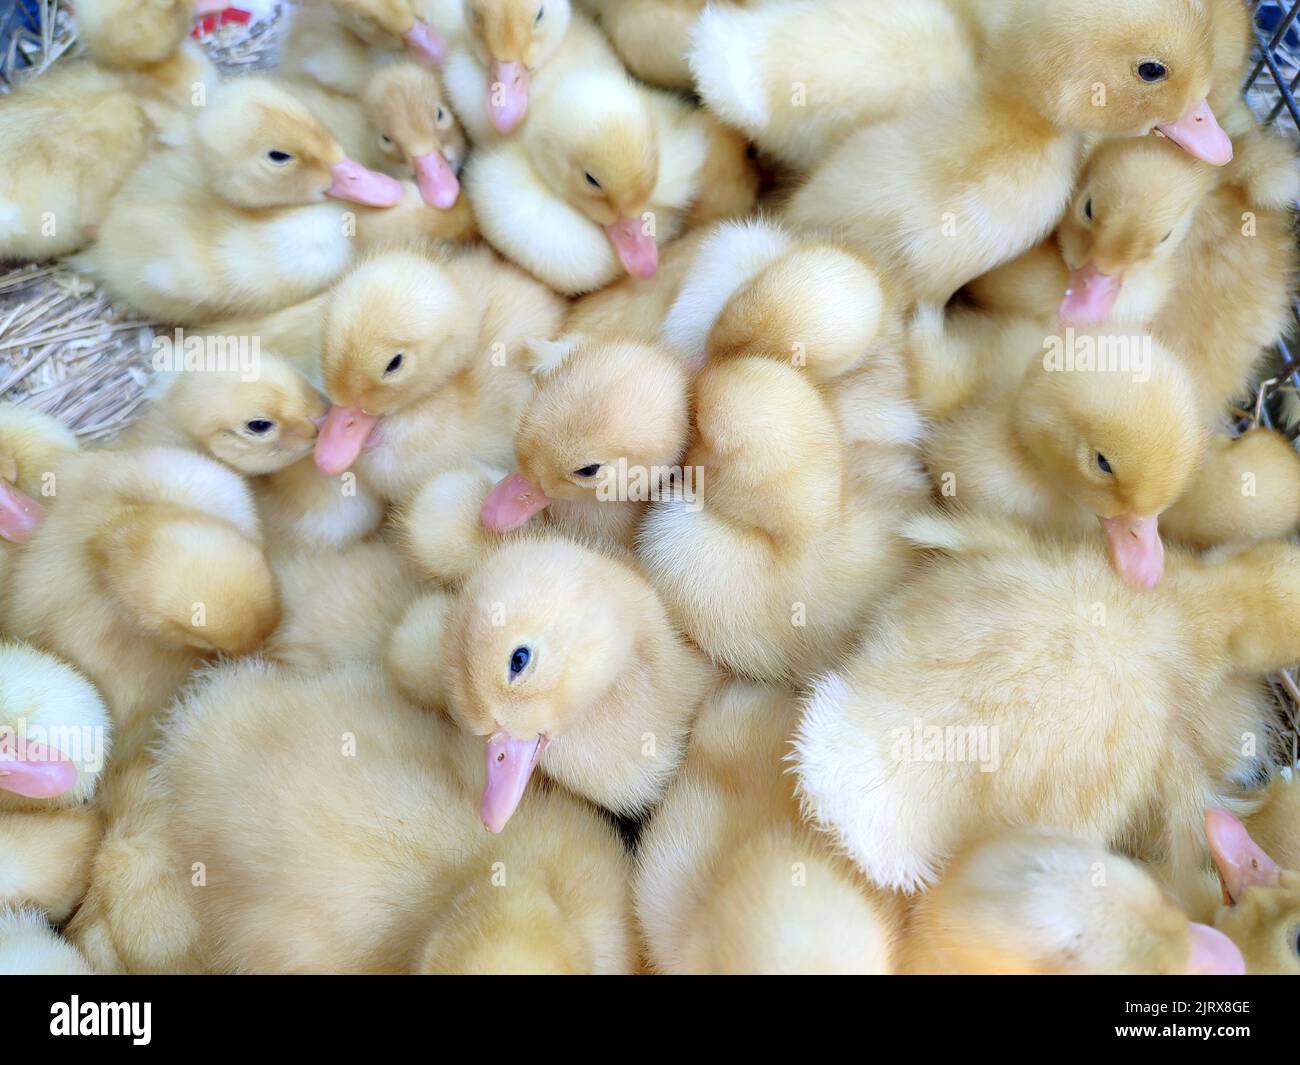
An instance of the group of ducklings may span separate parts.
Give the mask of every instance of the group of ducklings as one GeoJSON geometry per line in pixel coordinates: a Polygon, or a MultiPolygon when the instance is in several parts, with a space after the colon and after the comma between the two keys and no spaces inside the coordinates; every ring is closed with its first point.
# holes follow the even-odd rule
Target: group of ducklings
{"type": "Polygon", "coordinates": [[[1300,659],[1300,456],[1271,430],[1228,436],[1227,416],[1285,323],[1296,270],[1291,208],[1300,184],[1293,148],[1256,124],[1238,93],[1252,34],[1243,0],[574,0],[304,0],[293,10],[279,74],[220,80],[189,31],[192,0],[75,0],[85,58],[58,65],[0,102],[0,259],[66,256],[128,306],[217,349],[232,337],[258,340],[254,364],[168,363],[138,421],[108,446],[83,449],[65,426],[17,405],[0,406],[0,876],[0,972],[1300,973],[1300,787],[1284,761],[1267,675],[1300,659]],[[776,176],[757,214],[760,163],[776,176]]]}

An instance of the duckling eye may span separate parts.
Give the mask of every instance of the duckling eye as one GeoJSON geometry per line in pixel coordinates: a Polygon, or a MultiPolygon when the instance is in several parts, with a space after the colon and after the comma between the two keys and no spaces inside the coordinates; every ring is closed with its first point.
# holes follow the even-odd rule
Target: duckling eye
{"type": "Polygon", "coordinates": [[[274,426],[274,422],[267,419],[253,419],[246,423],[246,429],[251,433],[258,435],[263,435],[271,431],[274,426]]]}
{"type": "Polygon", "coordinates": [[[1113,475],[1113,470],[1111,465],[1106,456],[1099,452],[1096,455],[1096,463],[1101,472],[1107,475],[1113,475]]]}
{"type": "Polygon", "coordinates": [[[1162,244],[1166,242],[1171,238],[1173,234],[1173,230],[1172,229],[1162,238],[1161,242],[1162,244]]]}
{"type": "Polygon", "coordinates": [[[380,133],[380,139],[381,145],[386,148],[392,148],[395,144],[388,135],[380,133]]]}
{"type": "Polygon", "coordinates": [[[387,376],[397,372],[402,367],[404,360],[404,354],[399,352],[393,357],[387,365],[384,371],[384,375],[387,376]]]}
{"type": "Polygon", "coordinates": [[[598,181],[588,172],[584,171],[584,176],[588,184],[599,191],[602,187],[598,181]]]}
{"type": "Polygon", "coordinates": [[[519,646],[513,650],[510,657],[509,670],[511,679],[518,677],[528,665],[531,659],[531,650],[526,646],[519,646]]]}
{"type": "Polygon", "coordinates": [[[1094,217],[1093,208],[1093,201],[1091,197],[1089,197],[1086,202],[1084,208],[1084,215],[1088,221],[1092,221],[1094,217]]]}
{"type": "Polygon", "coordinates": [[[1167,76],[1167,69],[1162,63],[1154,61],[1148,61],[1140,64],[1137,69],[1138,76],[1146,83],[1156,83],[1164,80],[1167,76]]]}
{"type": "Polygon", "coordinates": [[[283,165],[291,161],[293,158],[292,154],[279,150],[271,150],[267,152],[267,158],[273,163],[279,165],[283,165]]]}
{"type": "Polygon", "coordinates": [[[1297,954],[1300,955],[1300,932],[1297,932],[1296,938],[1293,946],[1297,954]]]}
{"type": "Polygon", "coordinates": [[[575,476],[586,478],[595,477],[601,468],[601,463],[594,463],[583,467],[574,471],[575,476]]]}
{"type": "Polygon", "coordinates": [[[435,120],[436,124],[441,125],[445,122],[446,117],[444,109],[440,106],[436,110],[435,120]]]}
{"type": "Polygon", "coordinates": [[[535,19],[535,25],[541,23],[545,10],[544,6],[539,8],[539,9],[535,19]]]}

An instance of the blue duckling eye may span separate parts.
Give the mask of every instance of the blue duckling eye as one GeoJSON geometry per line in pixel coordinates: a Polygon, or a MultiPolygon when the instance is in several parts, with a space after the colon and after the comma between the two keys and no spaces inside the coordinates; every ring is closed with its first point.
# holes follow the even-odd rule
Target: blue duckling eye
{"type": "Polygon", "coordinates": [[[511,681],[520,675],[528,665],[531,659],[531,650],[525,646],[519,646],[511,654],[509,668],[511,681]]]}

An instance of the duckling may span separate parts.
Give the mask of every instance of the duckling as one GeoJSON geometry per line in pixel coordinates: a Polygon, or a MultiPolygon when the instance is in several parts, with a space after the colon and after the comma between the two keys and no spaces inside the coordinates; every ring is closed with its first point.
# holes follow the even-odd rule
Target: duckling
{"type": "Polygon", "coordinates": [[[329,477],[355,468],[361,480],[387,502],[403,502],[438,472],[480,461],[504,466],[511,460],[512,440],[520,412],[533,387],[523,348],[528,337],[549,338],[558,331],[563,315],[563,303],[541,285],[496,258],[488,249],[429,253],[391,251],[367,259],[335,287],[323,316],[322,377],[332,405],[316,441],[315,464],[329,477]]]}
{"type": "Polygon", "coordinates": [[[1206,433],[1197,420],[1193,382],[1180,361],[1148,338],[1071,331],[1045,337],[1041,326],[1028,319],[1007,322],[960,310],[947,317],[920,315],[913,337],[914,373],[927,412],[942,419],[924,445],[927,464],[946,497],[967,508],[1011,514],[1042,529],[1081,534],[1102,524],[1118,571],[1136,587],[1154,587],[1163,572],[1164,547],[1159,532],[1160,517],[1184,492],[1194,475],[1206,433]]]}
{"type": "Polygon", "coordinates": [[[1242,803],[1238,782],[1261,769],[1261,755],[1243,753],[1242,735],[1268,736],[1269,716],[1254,698],[1224,698],[1230,688],[1300,654],[1288,604],[1300,571],[1300,548],[1271,543],[1211,562],[1181,554],[1156,592],[1134,592],[1112,571],[1098,545],[1087,539],[1048,539],[1006,519],[915,517],[905,530],[917,545],[939,555],[882,605],[867,638],[844,666],[817,679],[806,701],[795,744],[800,793],[807,812],[836,838],[874,883],[911,892],[938,881],[947,862],[991,822],[1038,826],[1117,846],[1143,822],[1153,837],[1143,855],[1158,863],[1184,906],[1205,851],[1200,823],[1203,806],[1242,803]],[[1259,588],[1258,600],[1246,604],[1231,592],[1236,587],[1259,588]],[[1050,782],[1071,779],[1069,790],[1050,782]]]}
{"type": "Polygon", "coordinates": [[[499,251],[560,293],[575,295],[599,289],[625,272],[639,279],[651,278],[658,266],[659,246],[676,238],[685,225],[747,211],[754,202],[758,182],[740,141],[704,113],[677,98],[635,85],[621,69],[581,68],[558,75],[519,137],[476,151],[467,168],[465,182],[483,237],[499,251]]]}
{"type": "Polygon", "coordinates": [[[57,923],[67,920],[85,891],[100,829],[97,816],[85,807],[93,797],[110,749],[109,713],[95,688],[74,669],[54,657],[20,642],[0,642],[0,908],[11,906],[33,907],[57,923]]]}
{"type": "Polygon", "coordinates": [[[641,80],[660,87],[688,93],[694,91],[694,80],[687,60],[691,30],[705,8],[707,0],[579,0],[579,4],[595,19],[610,39],[620,58],[632,74],[641,80]]]}
{"type": "Polygon", "coordinates": [[[424,202],[443,211],[455,206],[460,193],[458,173],[466,158],[467,140],[436,73],[415,63],[405,62],[384,66],[369,79],[362,99],[370,122],[379,132],[379,147],[391,166],[402,167],[402,176],[414,175],[424,202]]]}
{"type": "Polygon", "coordinates": [[[1033,246],[1048,234],[1069,201],[1087,134],[1140,137],[1156,128],[1197,158],[1220,166],[1231,159],[1232,145],[1205,101],[1211,74],[1209,15],[1203,7],[1178,0],[1144,0],[1137,4],[1107,4],[1103,15],[1096,0],[1065,0],[1048,8],[1031,0],[1016,0],[989,8],[988,40],[974,84],[959,82],[891,120],[867,126],[839,144],[791,199],[786,218],[796,227],[833,230],[848,243],[881,254],[916,300],[942,306],[964,284],[1033,246]],[[1105,106],[1098,106],[1098,86],[1104,86],[1105,106]],[[870,166],[872,181],[860,180],[870,166]]]}
{"type": "Polygon", "coordinates": [[[196,324],[232,315],[268,312],[298,302],[325,288],[350,265],[355,248],[343,209],[323,201],[328,197],[387,207],[403,198],[399,182],[345,157],[342,148],[312,113],[286,89],[263,77],[246,77],[224,84],[196,119],[194,144],[156,154],[144,163],[110,207],[96,244],[84,254],[82,264],[115,294],[142,312],[163,321],[196,324]],[[147,236],[162,231],[170,237],[162,243],[147,236]]]}
{"type": "Polygon", "coordinates": [[[1206,925],[1191,923],[1142,865],[1090,841],[1058,832],[1024,828],[1004,831],[967,849],[951,863],[937,884],[914,901],[903,940],[903,967],[911,973],[934,974],[1118,975],[1243,974],[1246,966],[1239,951],[1227,937],[1206,925]]]}
{"type": "Polygon", "coordinates": [[[25,976],[88,976],[96,973],[79,951],[51,928],[43,914],[36,910],[22,908],[18,909],[0,909],[0,975],[25,976]]]}
{"type": "Polygon", "coordinates": [[[790,734],[797,721],[797,703],[790,693],[732,680],[706,701],[694,726],[685,764],[640,838],[633,891],[646,952],[654,972],[670,974],[739,973],[888,973],[901,914],[892,900],[870,887],[856,870],[803,821],[784,762],[790,734]]]}
{"type": "Polygon", "coordinates": [[[79,0],[75,10],[78,38],[99,64],[118,68],[137,67],[160,62],[172,55],[191,31],[193,16],[193,0],[160,0],[144,5],[127,0],[79,0]]]}
{"type": "Polygon", "coordinates": [[[650,506],[638,536],[638,557],[655,589],[681,618],[687,633],[717,662],[742,676],[773,683],[790,683],[834,663],[847,650],[878,599],[903,572],[911,554],[895,534],[899,517],[924,499],[913,490],[899,490],[897,464],[914,461],[897,442],[871,448],[887,469],[877,481],[858,477],[833,406],[801,370],[773,359],[750,355],[709,365],[696,378],[694,401],[695,440],[682,463],[693,483],[650,506]]]}
{"type": "Polygon", "coordinates": [[[6,622],[10,633],[68,659],[98,687],[110,709],[119,748],[146,739],[147,724],[206,654],[251,652],[275,627],[279,614],[274,583],[260,545],[260,532],[251,494],[243,481],[220,464],[190,451],[151,447],[134,453],[86,452],[68,461],[59,475],[58,500],[37,537],[26,545],[12,567],[6,622]]]}
{"type": "MultiPolygon", "coordinates": [[[[655,6],[704,9],[691,28],[686,61],[696,89],[710,111],[740,130],[766,153],[798,171],[807,171],[860,126],[889,119],[954,85],[972,83],[978,71],[975,30],[952,2],[924,0],[903,5],[857,0],[766,0],[762,3],[692,4],[687,0],[655,6]],[[917,46],[925,41],[925,59],[918,63],[917,46]]],[[[642,10],[650,5],[634,1],[603,6],[642,10]]],[[[648,41],[639,45],[644,51],[663,47],[648,41]]],[[[668,40],[675,41],[675,22],[670,22],[668,40]]],[[[623,17],[636,28],[632,12],[623,17]]],[[[618,37],[614,45],[628,57],[618,37]]]]}
{"type": "Polygon", "coordinates": [[[439,66],[447,59],[449,44],[444,34],[417,15],[411,0],[315,0],[299,5],[292,16],[281,59],[281,69],[286,76],[306,77],[337,93],[358,96],[377,66],[403,52],[424,65],[439,66]]]}
{"type": "Polygon", "coordinates": [[[60,422],[49,416],[12,403],[0,403],[0,591],[4,587],[13,555],[10,545],[23,543],[32,538],[46,515],[48,502],[56,498],[58,487],[58,469],[79,447],[75,434],[60,422]]]}
{"type": "Polygon", "coordinates": [[[703,657],[678,634],[663,603],[633,566],[567,540],[546,536],[503,544],[463,585],[445,627],[444,646],[450,714],[465,732],[485,739],[487,773],[480,806],[483,822],[492,833],[501,832],[519,804],[534,770],[616,814],[631,815],[644,811],[661,796],[682,760],[691,722],[714,677],[703,657]]]}
{"type": "MultiPolygon", "coordinates": [[[[376,670],[356,666],[311,674],[252,661],[221,666],[188,692],[169,717],[150,786],[152,802],[167,809],[148,841],[162,856],[159,891],[182,908],[182,917],[157,930],[160,949],[153,960],[174,971],[245,972],[630,972],[634,962],[627,860],[615,833],[597,812],[560,793],[534,794],[522,803],[513,832],[500,838],[483,832],[473,812],[477,746],[446,722],[403,701],[376,670]],[[171,854],[202,854],[211,875],[202,892],[190,888],[190,869],[171,854]],[[285,891],[289,881],[301,881],[302,861],[324,874],[285,891]],[[250,800],[261,812],[252,825],[245,814],[250,800]],[[271,753],[291,748],[297,753],[288,763],[271,753]],[[242,785],[231,790],[228,774],[236,769],[242,785]]],[[[147,898],[132,898],[126,881],[115,901],[125,919],[130,909],[146,910],[147,898]]],[[[149,945],[136,941],[127,953],[144,956],[149,945]]]]}
{"type": "Polygon", "coordinates": [[[1296,816],[1300,809],[1300,789],[1295,767],[1281,769],[1264,792],[1262,804],[1246,818],[1246,826],[1252,838],[1285,869],[1300,870],[1300,817],[1296,816]]]}
{"type": "Polygon", "coordinates": [[[1211,439],[1199,468],[1186,491],[1161,519],[1165,534],[1183,543],[1201,549],[1232,544],[1245,544],[1289,537],[1300,527],[1300,453],[1282,434],[1261,427],[1250,430],[1235,440],[1223,435],[1211,439]]]}
{"type": "Polygon", "coordinates": [[[1205,829],[1211,852],[1223,884],[1225,903],[1214,918],[1215,927],[1225,934],[1242,950],[1247,974],[1254,975],[1300,975],[1300,872],[1283,868],[1253,840],[1241,821],[1223,809],[1208,809],[1205,818],[1205,829]]]}

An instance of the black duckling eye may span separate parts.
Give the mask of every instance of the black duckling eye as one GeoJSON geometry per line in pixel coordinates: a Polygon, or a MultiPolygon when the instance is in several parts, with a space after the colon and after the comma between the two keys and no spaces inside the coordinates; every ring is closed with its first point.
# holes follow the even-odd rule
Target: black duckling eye
{"type": "Polygon", "coordinates": [[[273,163],[279,165],[283,165],[291,161],[294,157],[289,153],[279,150],[271,150],[267,152],[267,158],[273,163]]]}
{"type": "Polygon", "coordinates": [[[588,172],[584,172],[584,176],[588,184],[599,191],[602,187],[598,181],[588,172]]]}
{"type": "Polygon", "coordinates": [[[586,478],[595,477],[601,468],[601,463],[594,463],[578,469],[574,471],[575,476],[586,478]]]}
{"type": "Polygon", "coordinates": [[[387,376],[396,373],[402,367],[404,360],[404,354],[399,352],[393,357],[387,365],[384,371],[384,375],[387,376]]]}
{"type": "Polygon", "coordinates": [[[390,137],[386,134],[381,133],[380,138],[381,143],[384,147],[389,148],[393,147],[394,143],[390,137]]]}
{"type": "Polygon", "coordinates": [[[535,25],[540,23],[544,15],[545,10],[544,6],[538,8],[539,9],[535,18],[535,25]]]}
{"type": "Polygon", "coordinates": [[[1106,456],[1098,452],[1096,455],[1096,463],[1101,472],[1108,475],[1112,475],[1113,471],[1112,467],[1106,456]]]}
{"type": "Polygon", "coordinates": [[[1164,80],[1167,76],[1167,69],[1162,63],[1155,61],[1148,61],[1140,64],[1137,69],[1138,76],[1146,83],[1156,83],[1164,80]]]}
{"type": "Polygon", "coordinates": [[[1092,221],[1094,217],[1093,208],[1093,201],[1091,197],[1089,197],[1084,206],[1084,215],[1088,221],[1092,221]]]}
{"type": "Polygon", "coordinates": [[[1173,234],[1173,230],[1172,229],[1162,238],[1161,242],[1162,244],[1166,242],[1171,238],[1173,234]]]}
{"type": "Polygon", "coordinates": [[[445,121],[445,113],[443,108],[440,106],[436,109],[435,121],[440,124],[445,121]]]}
{"type": "Polygon", "coordinates": [[[509,665],[509,673],[512,680],[520,675],[528,665],[531,659],[531,650],[526,646],[518,646],[511,654],[509,665]]]}
{"type": "Polygon", "coordinates": [[[274,422],[267,419],[253,419],[246,423],[246,427],[249,432],[258,435],[263,435],[271,431],[274,426],[274,422]]]}

